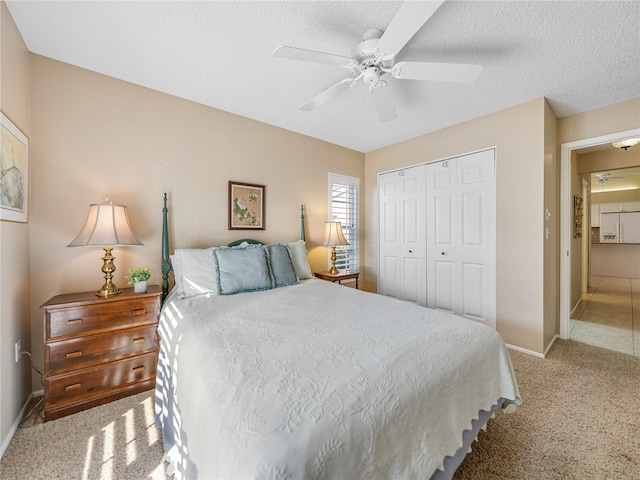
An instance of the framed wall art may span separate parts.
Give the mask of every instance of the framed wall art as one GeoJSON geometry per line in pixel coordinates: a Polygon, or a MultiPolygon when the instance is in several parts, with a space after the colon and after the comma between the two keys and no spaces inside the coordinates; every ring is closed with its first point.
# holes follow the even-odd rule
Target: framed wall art
{"type": "Polygon", "coordinates": [[[229,230],[266,230],[265,217],[265,186],[239,182],[229,181],[229,230]]]}
{"type": "Polygon", "coordinates": [[[7,116],[0,112],[0,220],[20,222],[28,222],[28,160],[29,140],[7,116]]]}
{"type": "Polygon", "coordinates": [[[579,196],[574,196],[574,233],[573,238],[581,238],[582,234],[583,214],[583,198],[579,196]]]}

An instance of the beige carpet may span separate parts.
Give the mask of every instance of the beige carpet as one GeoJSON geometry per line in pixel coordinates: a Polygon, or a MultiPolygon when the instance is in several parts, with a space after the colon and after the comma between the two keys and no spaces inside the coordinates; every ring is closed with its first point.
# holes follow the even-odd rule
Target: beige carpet
{"type": "MultiPolygon", "coordinates": [[[[546,360],[515,352],[511,352],[524,403],[515,414],[508,415],[499,413],[480,437],[456,474],[455,479],[625,479],[640,480],[640,359],[570,341],[557,341],[546,360]]],[[[51,422],[42,424],[35,415],[23,422],[0,464],[0,476],[3,480],[70,479],[165,479],[160,433],[153,425],[153,393],[147,392],[51,422]]]]}
{"type": "Polygon", "coordinates": [[[640,358],[570,341],[558,340],[545,360],[517,352],[510,352],[524,404],[513,414],[499,414],[489,424],[486,432],[480,434],[471,454],[467,456],[455,476],[455,480],[470,479],[582,479],[640,479],[640,358]]]}
{"type": "Polygon", "coordinates": [[[154,415],[153,390],[46,423],[42,423],[42,410],[38,411],[30,418],[25,419],[16,433],[0,464],[0,480],[75,479],[165,479],[161,433],[154,425],[154,415]]]}

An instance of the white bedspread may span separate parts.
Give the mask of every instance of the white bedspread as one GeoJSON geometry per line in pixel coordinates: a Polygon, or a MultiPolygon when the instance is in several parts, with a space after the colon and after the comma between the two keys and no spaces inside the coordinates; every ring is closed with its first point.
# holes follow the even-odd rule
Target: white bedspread
{"type": "Polygon", "coordinates": [[[168,297],[161,320],[162,345],[158,368],[157,411],[166,447],[178,478],[275,479],[326,478],[344,479],[367,478],[429,478],[462,444],[462,433],[481,410],[488,410],[501,398],[519,401],[517,386],[506,349],[497,331],[470,320],[312,278],[297,285],[259,292],[227,296],[196,297],[182,300],[168,297]]]}

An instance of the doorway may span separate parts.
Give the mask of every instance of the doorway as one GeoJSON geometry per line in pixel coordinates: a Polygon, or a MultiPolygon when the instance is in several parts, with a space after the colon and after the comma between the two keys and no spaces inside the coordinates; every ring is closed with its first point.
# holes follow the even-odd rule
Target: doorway
{"type": "Polygon", "coordinates": [[[572,256],[579,252],[572,252],[573,220],[572,177],[572,151],[580,149],[610,143],[635,136],[640,136],[640,128],[562,144],[560,162],[561,175],[560,210],[561,234],[560,297],[560,338],[568,340],[570,329],[570,315],[573,307],[570,300],[572,283],[571,268],[572,256]]]}

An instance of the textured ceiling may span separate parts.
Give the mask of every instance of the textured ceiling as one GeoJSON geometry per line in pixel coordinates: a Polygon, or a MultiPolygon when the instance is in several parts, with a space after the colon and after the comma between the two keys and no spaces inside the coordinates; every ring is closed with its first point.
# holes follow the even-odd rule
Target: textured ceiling
{"type": "Polygon", "coordinates": [[[450,1],[443,4],[399,54],[397,60],[482,64],[485,69],[474,84],[461,84],[388,79],[399,115],[393,122],[381,123],[362,83],[342,93],[337,99],[309,113],[297,108],[349,74],[338,67],[271,57],[274,49],[281,44],[348,56],[368,28],[386,29],[402,2],[330,1],[274,2],[224,1],[217,2],[155,1],[5,1],[31,52],[253,119],[364,152],[383,147],[543,96],[547,98],[557,116],[561,117],[640,96],[640,1],[539,1],[450,1]]]}

